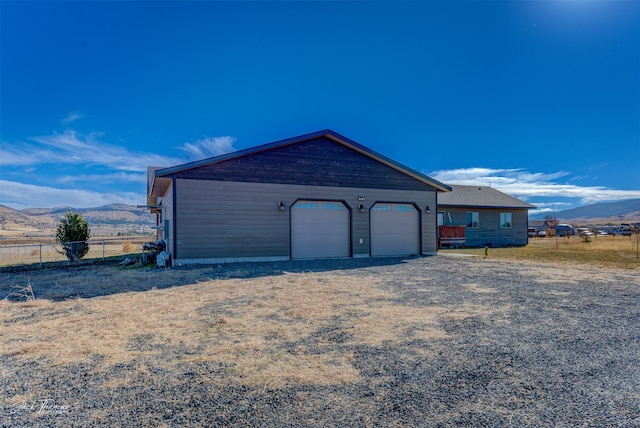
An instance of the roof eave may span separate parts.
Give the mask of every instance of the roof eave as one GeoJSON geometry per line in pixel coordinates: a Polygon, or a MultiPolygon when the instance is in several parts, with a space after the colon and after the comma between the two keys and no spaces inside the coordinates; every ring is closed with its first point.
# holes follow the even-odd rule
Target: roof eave
{"type": "Polygon", "coordinates": [[[449,192],[453,189],[445,184],[431,178],[393,160],[339,134],[331,130],[326,129],[319,131],[246,149],[219,156],[183,164],[172,167],[161,169],[155,171],[154,178],[159,177],[166,176],[197,167],[215,163],[265,151],[275,148],[297,143],[324,136],[334,141],[399,171],[410,176],[443,192],[449,192]]]}
{"type": "MultiPolygon", "coordinates": [[[[167,177],[158,177],[154,175],[147,200],[151,200],[154,198],[161,197],[165,193],[167,188],[172,180],[167,177]]],[[[156,202],[154,201],[151,203],[153,204],[156,202]]]]}
{"type": "Polygon", "coordinates": [[[511,205],[513,206],[503,205],[489,205],[467,204],[456,204],[438,203],[438,207],[451,207],[470,208],[470,207],[482,209],[501,209],[499,208],[506,209],[537,209],[537,207],[532,205],[526,206],[517,206],[511,205]]]}

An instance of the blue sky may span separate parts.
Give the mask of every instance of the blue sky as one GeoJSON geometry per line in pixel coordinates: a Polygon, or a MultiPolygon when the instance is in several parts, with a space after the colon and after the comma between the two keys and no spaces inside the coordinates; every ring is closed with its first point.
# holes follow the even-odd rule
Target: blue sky
{"type": "Polygon", "coordinates": [[[90,207],[112,203],[145,204],[146,165],[170,166],[328,128],[445,183],[490,185],[540,207],[540,211],[564,209],[586,204],[640,197],[640,1],[542,1],[308,2],[120,2],[0,1],[0,6],[0,203],[14,208],[63,206],[90,207]]]}

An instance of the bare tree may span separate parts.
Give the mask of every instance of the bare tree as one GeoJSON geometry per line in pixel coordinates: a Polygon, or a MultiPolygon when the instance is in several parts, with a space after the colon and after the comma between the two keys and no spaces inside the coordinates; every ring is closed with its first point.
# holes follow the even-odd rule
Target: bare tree
{"type": "Polygon", "coordinates": [[[549,230],[553,228],[556,242],[556,247],[557,251],[559,249],[558,242],[558,235],[555,230],[559,223],[558,219],[554,215],[550,214],[545,216],[545,221],[549,230]]]}

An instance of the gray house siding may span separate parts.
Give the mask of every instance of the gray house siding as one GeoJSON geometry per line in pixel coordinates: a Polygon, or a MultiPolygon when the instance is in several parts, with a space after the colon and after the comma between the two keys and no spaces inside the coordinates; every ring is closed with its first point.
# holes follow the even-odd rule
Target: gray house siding
{"type": "Polygon", "coordinates": [[[175,173],[174,177],[182,179],[198,179],[224,181],[322,186],[434,191],[433,187],[376,160],[325,137],[318,137],[309,140],[218,162],[189,169],[175,173]]]}
{"type": "Polygon", "coordinates": [[[271,257],[289,258],[289,227],[287,214],[278,210],[278,202],[283,196],[270,186],[241,183],[177,179],[177,232],[179,238],[176,242],[177,248],[175,259],[228,258],[250,257],[254,258],[271,257]]]}
{"type": "Polygon", "coordinates": [[[160,222],[159,226],[161,226],[161,234],[160,238],[166,241],[167,249],[171,254],[173,246],[174,226],[175,226],[174,219],[174,208],[175,210],[173,191],[173,186],[170,184],[161,200],[161,204],[162,206],[160,222]]]}
{"type": "Polygon", "coordinates": [[[519,208],[487,208],[465,207],[455,207],[439,206],[439,211],[444,213],[444,225],[449,226],[466,226],[466,216],[467,212],[479,212],[479,228],[466,227],[465,232],[466,245],[471,247],[478,246],[492,246],[496,247],[514,245],[526,245],[528,242],[527,234],[528,222],[528,210],[519,208]],[[500,213],[512,213],[512,228],[500,228],[500,213]]]}
{"type": "Polygon", "coordinates": [[[194,179],[176,179],[176,230],[178,238],[175,242],[175,251],[172,255],[175,264],[251,260],[274,260],[289,259],[291,255],[290,242],[290,207],[298,200],[313,200],[342,201],[350,210],[351,257],[366,257],[370,255],[369,209],[377,202],[413,203],[419,210],[421,224],[422,254],[436,254],[437,247],[435,228],[436,216],[435,209],[436,191],[424,191],[302,185],[221,181],[194,179]],[[284,201],[285,211],[279,211],[278,201],[284,201]],[[365,212],[360,212],[358,204],[364,204],[365,212]],[[431,213],[424,212],[426,205],[431,207],[431,213]]]}

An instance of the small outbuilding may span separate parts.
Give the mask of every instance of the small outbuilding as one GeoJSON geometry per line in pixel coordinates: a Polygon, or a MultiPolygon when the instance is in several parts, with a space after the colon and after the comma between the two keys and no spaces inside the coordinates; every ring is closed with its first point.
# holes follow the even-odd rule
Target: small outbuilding
{"type": "Polygon", "coordinates": [[[437,220],[440,234],[448,233],[450,237],[440,242],[449,242],[472,247],[485,246],[493,247],[497,246],[524,245],[528,244],[528,211],[537,207],[490,187],[480,186],[450,185],[451,192],[439,194],[437,220]],[[453,239],[454,234],[461,239],[453,239]]]}
{"type": "Polygon", "coordinates": [[[331,130],[324,130],[220,156],[166,168],[149,167],[147,205],[157,214],[159,237],[165,241],[173,265],[238,261],[271,261],[291,259],[425,255],[437,254],[436,212],[437,194],[450,191],[450,187],[408,167],[400,164],[331,130]]]}

